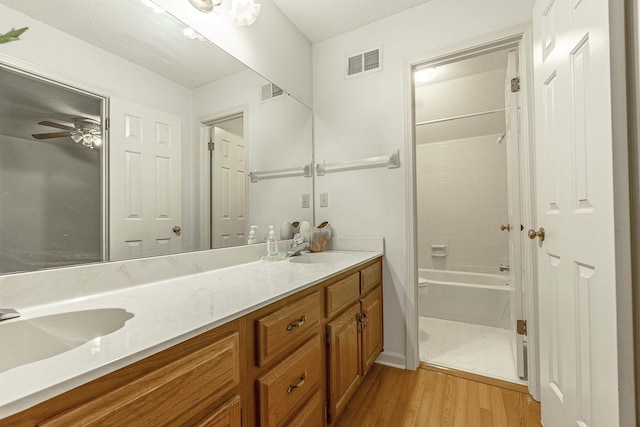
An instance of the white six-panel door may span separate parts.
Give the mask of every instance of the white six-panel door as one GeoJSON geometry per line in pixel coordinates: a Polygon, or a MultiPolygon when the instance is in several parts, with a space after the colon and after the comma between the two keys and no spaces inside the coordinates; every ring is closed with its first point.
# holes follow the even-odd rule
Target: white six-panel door
{"type": "Polygon", "coordinates": [[[538,0],[534,8],[534,63],[536,130],[535,150],[536,156],[537,216],[536,232],[541,226],[546,230],[544,241],[537,238],[530,243],[538,246],[540,360],[542,420],[545,427],[606,427],[619,425],[619,399],[618,394],[613,196],[613,183],[608,2],[603,0],[538,0]]]}
{"type": "Polygon", "coordinates": [[[243,137],[216,126],[212,126],[213,138],[215,145],[213,156],[212,175],[213,202],[212,209],[212,231],[214,248],[220,248],[244,245],[246,241],[247,185],[246,159],[244,141],[243,137]]]}
{"type": "Polygon", "coordinates": [[[174,227],[182,227],[182,203],[181,124],[180,118],[172,114],[122,100],[112,98],[110,102],[110,145],[109,150],[110,190],[110,221],[110,261],[176,253],[182,252],[182,231],[174,227]]]}

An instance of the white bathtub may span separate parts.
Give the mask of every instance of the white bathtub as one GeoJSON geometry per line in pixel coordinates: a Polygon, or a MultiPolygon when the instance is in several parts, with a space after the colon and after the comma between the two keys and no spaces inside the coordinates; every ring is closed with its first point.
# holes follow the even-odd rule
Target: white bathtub
{"type": "Polygon", "coordinates": [[[419,277],[427,281],[419,286],[418,310],[420,316],[437,318],[511,329],[510,308],[511,293],[513,289],[509,284],[509,276],[505,275],[462,272],[427,269],[419,269],[419,277]]]}

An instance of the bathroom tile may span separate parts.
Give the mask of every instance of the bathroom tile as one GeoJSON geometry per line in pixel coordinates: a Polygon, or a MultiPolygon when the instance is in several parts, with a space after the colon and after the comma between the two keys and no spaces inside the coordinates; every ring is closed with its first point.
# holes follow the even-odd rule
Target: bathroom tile
{"type": "Polygon", "coordinates": [[[507,381],[524,384],[517,376],[511,348],[511,341],[513,337],[513,332],[505,329],[425,317],[420,316],[419,320],[420,332],[420,360],[456,369],[496,378],[507,381]]]}

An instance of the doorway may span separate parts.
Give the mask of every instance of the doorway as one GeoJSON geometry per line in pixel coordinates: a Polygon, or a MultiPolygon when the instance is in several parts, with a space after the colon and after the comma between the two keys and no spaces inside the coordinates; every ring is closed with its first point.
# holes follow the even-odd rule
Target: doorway
{"type": "Polygon", "coordinates": [[[246,244],[247,212],[247,185],[246,181],[247,163],[246,146],[244,138],[244,130],[245,122],[243,113],[237,113],[209,121],[204,124],[208,154],[207,158],[208,182],[208,230],[209,242],[208,249],[240,246],[246,244]]]}
{"type": "Polygon", "coordinates": [[[416,218],[418,346],[420,362],[519,384],[527,384],[527,340],[517,326],[526,324],[522,266],[520,202],[520,97],[518,92],[519,42],[511,41],[467,50],[433,60],[414,63],[413,107],[415,156],[415,194],[416,218]]]}

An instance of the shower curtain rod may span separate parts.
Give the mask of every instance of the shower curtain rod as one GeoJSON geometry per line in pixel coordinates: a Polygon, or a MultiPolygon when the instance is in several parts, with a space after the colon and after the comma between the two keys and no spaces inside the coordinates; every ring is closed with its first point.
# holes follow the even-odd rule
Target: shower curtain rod
{"type": "Polygon", "coordinates": [[[499,109],[480,112],[456,116],[445,118],[437,119],[416,123],[416,126],[443,122],[466,118],[478,116],[492,114],[507,111],[504,107],[503,109],[499,109]]]}

